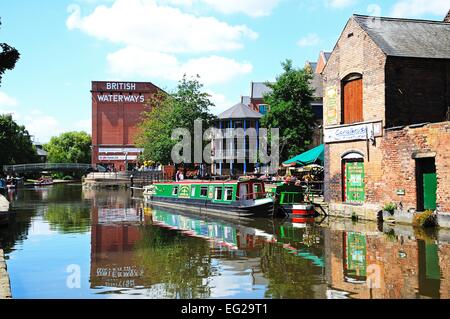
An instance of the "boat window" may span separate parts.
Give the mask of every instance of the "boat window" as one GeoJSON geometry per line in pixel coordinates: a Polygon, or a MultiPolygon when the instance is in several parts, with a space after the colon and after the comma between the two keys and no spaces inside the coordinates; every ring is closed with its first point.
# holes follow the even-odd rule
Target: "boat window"
{"type": "Polygon", "coordinates": [[[172,195],[178,195],[178,186],[174,187],[172,191],[172,195]]]}
{"type": "Polygon", "coordinates": [[[260,183],[256,183],[255,185],[254,183],[254,190],[255,198],[261,198],[262,196],[262,185],[260,183]]]}
{"type": "Polygon", "coordinates": [[[239,189],[239,198],[242,200],[247,200],[248,198],[248,184],[240,184],[239,189]]]}
{"type": "Polygon", "coordinates": [[[195,197],[195,190],[196,190],[195,186],[192,186],[191,193],[191,197],[195,197]]]}
{"type": "Polygon", "coordinates": [[[220,200],[222,199],[223,191],[222,187],[216,187],[215,190],[215,200],[220,200]]]}
{"type": "Polygon", "coordinates": [[[207,197],[208,187],[201,187],[200,196],[203,197],[207,197]]]}
{"type": "Polygon", "coordinates": [[[230,201],[233,199],[233,188],[231,187],[226,187],[225,190],[225,200],[230,201]]]}

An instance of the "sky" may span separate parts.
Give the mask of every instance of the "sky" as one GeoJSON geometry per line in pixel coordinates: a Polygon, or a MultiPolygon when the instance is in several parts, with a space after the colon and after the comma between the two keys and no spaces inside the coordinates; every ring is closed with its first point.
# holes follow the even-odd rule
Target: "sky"
{"type": "Polygon", "coordinates": [[[216,115],[239,102],[242,95],[250,95],[250,82],[274,81],[281,72],[281,62],[290,58],[295,66],[303,67],[306,61],[316,61],[321,51],[331,51],[351,14],[428,19],[441,21],[450,8],[449,0],[187,0],[0,0],[0,43],[5,42],[19,50],[21,57],[14,70],[5,72],[0,88],[0,113],[12,113],[15,120],[26,127],[36,140],[46,143],[51,137],[67,131],[91,131],[91,81],[148,81],[169,92],[175,89],[183,74],[190,76],[198,74],[215,107],[210,110],[216,115]]]}

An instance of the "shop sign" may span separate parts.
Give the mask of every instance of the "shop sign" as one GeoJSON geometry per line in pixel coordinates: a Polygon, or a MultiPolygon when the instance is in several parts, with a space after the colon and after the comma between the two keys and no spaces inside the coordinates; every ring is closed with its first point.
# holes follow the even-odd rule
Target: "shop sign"
{"type": "Polygon", "coordinates": [[[99,148],[99,153],[140,153],[144,151],[144,149],[142,148],[99,148]]]}
{"type": "Polygon", "coordinates": [[[105,156],[101,155],[97,158],[101,161],[123,161],[127,160],[130,161],[137,160],[137,156],[135,155],[131,155],[127,156],[123,155],[115,155],[105,156]]]}
{"type": "Polygon", "coordinates": [[[324,139],[325,143],[329,143],[346,141],[359,140],[363,140],[372,139],[381,136],[382,132],[382,127],[381,122],[377,122],[373,123],[366,123],[362,124],[325,129],[324,132],[324,139]]]}

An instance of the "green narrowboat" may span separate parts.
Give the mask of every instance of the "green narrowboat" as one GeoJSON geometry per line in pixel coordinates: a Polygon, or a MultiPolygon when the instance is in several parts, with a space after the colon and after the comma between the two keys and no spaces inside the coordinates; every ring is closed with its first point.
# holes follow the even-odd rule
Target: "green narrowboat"
{"type": "Polygon", "coordinates": [[[304,192],[303,188],[292,183],[279,182],[275,183],[266,183],[265,187],[267,191],[274,199],[275,210],[277,215],[283,216],[287,215],[294,219],[301,219],[305,217],[309,217],[317,215],[314,206],[314,205],[305,202],[304,197],[304,192]]]}
{"type": "Polygon", "coordinates": [[[184,209],[224,217],[265,217],[273,214],[273,199],[267,196],[263,182],[250,180],[244,181],[196,181],[171,182],[165,182],[155,183],[144,187],[144,198],[153,204],[159,206],[176,208],[183,207],[184,209]]]}

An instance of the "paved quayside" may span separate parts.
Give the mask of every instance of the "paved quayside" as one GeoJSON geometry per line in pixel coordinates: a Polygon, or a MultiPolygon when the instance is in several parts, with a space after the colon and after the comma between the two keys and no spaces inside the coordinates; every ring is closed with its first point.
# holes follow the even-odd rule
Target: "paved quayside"
{"type": "Polygon", "coordinates": [[[0,299],[8,299],[12,298],[10,283],[9,276],[7,272],[7,268],[5,260],[3,250],[0,249],[0,299]]]}

